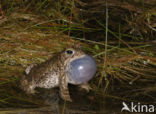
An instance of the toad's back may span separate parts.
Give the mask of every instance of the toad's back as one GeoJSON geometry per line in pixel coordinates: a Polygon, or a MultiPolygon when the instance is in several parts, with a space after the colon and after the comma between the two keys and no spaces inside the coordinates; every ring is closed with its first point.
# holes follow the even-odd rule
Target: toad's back
{"type": "Polygon", "coordinates": [[[59,75],[61,71],[60,68],[61,70],[62,64],[60,60],[59,62],[59,56],[54,56],[54,57],[43,63],[38,65],[39,66],[34,66],[31,70],[28,76],[32,79],[29,81],[34,81],[34,83],[36,87],[49,88],[55,87],[59,85],[59,75]]]}
{"type": "Polygon", "coordinates": [[[22,77],[21,81],[22,87],[26,92],[27,93],[34,93],[34,88],[36,87],[47,88],[51,88],[55,87],[59,85],[59,77],[60,71],[62,64],[60,60],[59,62],[59,58],[61,58],[57,55],[58,56],[55,56],[45,62],[42,63],[38,65],[34,64],[36,65],[30,66],[32,67],[30,70],[28,65],[28,68],[25,70],[29,69],[30,71],[29,71],[22,77]]]}

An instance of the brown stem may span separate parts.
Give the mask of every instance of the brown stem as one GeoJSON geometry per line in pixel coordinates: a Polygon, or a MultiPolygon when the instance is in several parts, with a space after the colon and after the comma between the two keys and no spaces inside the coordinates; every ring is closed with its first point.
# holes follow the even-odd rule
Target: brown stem
{"type": "Polygon", "coordinates": [[[1,20],[4,16],[4,13],[2,9],[1,4],[0,5],[0,11],[1,15],[0,18],[1,20]]]}

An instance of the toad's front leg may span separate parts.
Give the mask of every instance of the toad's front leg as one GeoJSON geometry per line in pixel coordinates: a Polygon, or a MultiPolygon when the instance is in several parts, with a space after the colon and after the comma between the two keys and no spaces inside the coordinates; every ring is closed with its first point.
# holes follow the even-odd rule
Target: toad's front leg
{"type": "Polygon", "coordinates": [[[60,76],[59,77],[59,83],[60,91],[60,95],[63,100],[72,102],[72,98],[71,100],[68,87],[68,83],[66,78],[67,78],[65,74],[65,73],[62,72],[60,76]]]}

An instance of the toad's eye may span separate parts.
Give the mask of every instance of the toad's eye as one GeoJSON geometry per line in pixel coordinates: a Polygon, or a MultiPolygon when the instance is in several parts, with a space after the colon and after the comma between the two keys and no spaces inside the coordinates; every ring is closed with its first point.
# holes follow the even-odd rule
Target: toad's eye
{"type": "Polygon", "coordinates": [[[71,55],[74,53],[72,50],[66,50],[66,54],[71,55]]]}

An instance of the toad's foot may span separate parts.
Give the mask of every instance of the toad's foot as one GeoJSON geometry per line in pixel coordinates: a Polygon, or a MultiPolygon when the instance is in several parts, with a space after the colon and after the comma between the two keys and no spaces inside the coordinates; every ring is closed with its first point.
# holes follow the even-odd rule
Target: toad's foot
{"type": "Polygon", "coordinates": [[[92,89],[88,83],[83,83],[85,84],[79,85],[81,91],[83,89],[87,91],[88,92],[92,89]]]}
{"type": "Polygon", "coordinates": [[[30,85],[28,86],[30,87],[25,87],[24,89],[26,94],[30,95],[29,94],[35,95],[34,94],[38,93],[35,89],[35,87],[30,85]]]}
{"type": "Polygon", "coordinates": [[[20,85],[21,87],[20,88],[24,90],[26,94],[33,94],[37,93],[35,90],[35,86],[33,86],[33,84],[28,82],[28,81],[23,79],[23,80],[20,81],[20,85]]]}
{"type": "Polygon", "coordinates": [[[66,91],[60,91],[60,95],[63,100],[67,101],[72,102],[72,99],[70,98],[69,91],[65,90],[66,91]]]}

